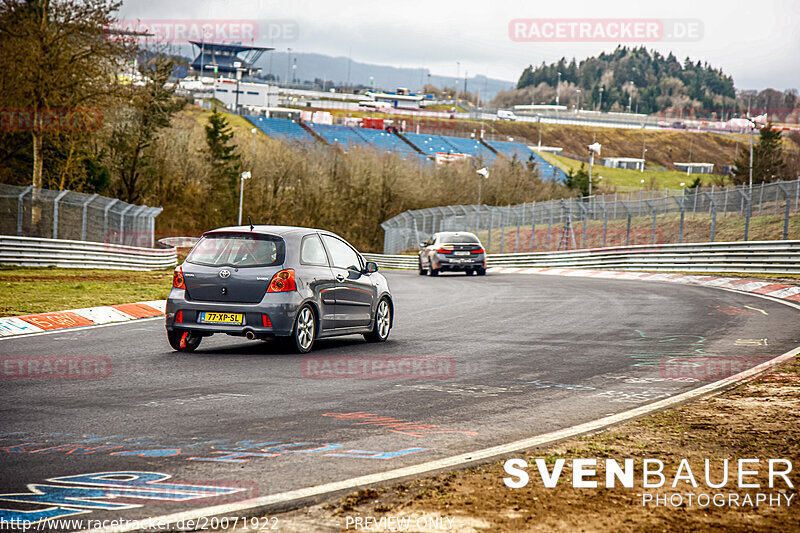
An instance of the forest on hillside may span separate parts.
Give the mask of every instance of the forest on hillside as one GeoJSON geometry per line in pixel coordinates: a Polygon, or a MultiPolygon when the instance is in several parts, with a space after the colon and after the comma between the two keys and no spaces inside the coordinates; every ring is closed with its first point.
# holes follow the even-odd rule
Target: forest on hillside
{"type": "Polygon", "coordinates": [[[558,95],[559,104],[572,108],[619,112],[627,111],[648,114],[689,115],[714,117],[726,119],[733,116],[770,110],[783,116],[789,114],[799,102],[796,90],[736,91],[732,77],[707,63],[686,58],[681,62],[672,52],[667,55],[641,47],[633,48],[620,46],[610,53],[605,53],[579,61],[563,58],[551,64],[530,65],[522,72],[515,89],[500,93],[493,102],[498,108],[518,104],[554,104],[558,95]]]}

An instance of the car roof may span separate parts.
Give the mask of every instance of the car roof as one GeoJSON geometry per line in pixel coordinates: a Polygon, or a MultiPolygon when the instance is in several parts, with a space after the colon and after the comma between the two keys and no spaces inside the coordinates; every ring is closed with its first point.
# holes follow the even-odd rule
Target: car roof
{"type": "Polygon", "coordinates": [[[291,234],[300,232],[305,233],[316,232],[331,233],[324,230],[303,227],[274,225],[254,225],[252,229],[249,225],[244,225],[240,226],[231,226],[219,228],[205,232],[205,234],[224,232],[259,233],[259,234],[285,236],[291,234]]]}

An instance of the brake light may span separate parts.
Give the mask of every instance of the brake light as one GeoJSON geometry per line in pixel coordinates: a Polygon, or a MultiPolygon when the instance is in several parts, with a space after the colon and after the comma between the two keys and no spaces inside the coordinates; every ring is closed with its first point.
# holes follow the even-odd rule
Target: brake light
{"type": "Polygon", "coordinates": [[[443,248],[441,248],[435,251],[438,253],[443,254],[449,254],[454,252],[451,250],[447,250],[443,248]]]}
{"type": "Polygon", "coordinates": [[[295,271],[292,269],[286,269],[276,273],[272,278],[267,291],[268,293],[285,292],[296,290],[295,277],[295,271]]]}
{"type": "Polygon", "coordinates": [[[174,323],[183,323],[183,314],[182,310],[180,310],[176,312],[175,316],[174,323]]]}
{"type": "Polygon", "coordinates": [[[268,315],[264,314],[262,314],[262,326],[271,328],[272,324],[270,319],[268,315]]]}
{"type": "Polygon", "coordinates": [[[171,287],[181,289],[186,289],[183,272],[182,271],[182,267],[178,267],[174,270],[173,277],[173,283],[171,287]]]}
{"type": "Polygon", "coordinates": [[[484,249],[482,248],[479,249],[470,251],[472,252],[470,253],[476,254],[480,254],[484,253],[484,249]]]}

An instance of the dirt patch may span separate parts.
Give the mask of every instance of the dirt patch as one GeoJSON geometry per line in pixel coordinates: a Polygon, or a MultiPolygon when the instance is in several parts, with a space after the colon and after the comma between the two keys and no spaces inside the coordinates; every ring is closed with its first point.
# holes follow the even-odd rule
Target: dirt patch
{"type": "MultiPolygon", "coordinates": [[[[555,488],[544,488],[535,466],[527,468],[532,480],[525,488],[512,489],[505,486],[502,462],[362,491],[312,507],[278,515],[280,531],[353,531],[356,517],[409,519],[411,527],[405,531],[438,531],[415,523],[419,517],[450,531],[800,531],[797,490],[800,477],[795,469],[788,475],[794,489],[777,480],[774,488],[768,488],[766,460],[772,458],[788,459],[796,466],[800,459],[800,360],[796,360],[754,381],[722,394],[639,419],[592,436],[570,439],[558,444],[514,455],[533,465],[535,458],[544,459],[550,471],[558,459],[567,459],[559,482],[555,488]],[[604,458],[633,459],[636,473],[634,488],[573,489],[571,458],[596,458],[599,486],[605,480],[604,458]],[[765,493],[779,495],[784,505],[737,506],[723,505],[642,506],[642,493],[737,493],[743,503],[745,494],[765,493]],[[659,489],[642,488],[641,465],[645,457],[663,461],[667,484],[659,489]],[[761,482],[761,488],[736,488],[737,459],[761,458],[757,476],[745,477],[745,482],[761,482]],[[695,488],[680,480],[675,489],[669,487],[682,459],[688,460],[700,488],[695,488]],[[730,482],[722,489],[710,489],[705,485],[704,459],[710,459],[709,479],[718,484],[723,477],[722,459],[729,459],[730,482]],[[451,517],[452,523],[437,521],[451,517]],[[784,504],[789,497],[792,505],[784,504]]],[[[369,531],[399,531],[386,522],[369,531]]]]}

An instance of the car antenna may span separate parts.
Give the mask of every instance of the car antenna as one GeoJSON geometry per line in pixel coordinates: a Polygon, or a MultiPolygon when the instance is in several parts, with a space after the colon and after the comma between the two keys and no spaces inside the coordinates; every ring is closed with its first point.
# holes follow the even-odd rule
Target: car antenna
{"type": "Polygon", "coordinates": [[[254,228],[254,226],[253,224],[250,216],[248,214],[248,220],[250,227],[251,232],[254,228]]]}

